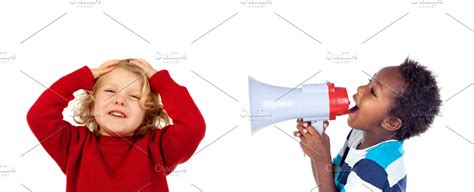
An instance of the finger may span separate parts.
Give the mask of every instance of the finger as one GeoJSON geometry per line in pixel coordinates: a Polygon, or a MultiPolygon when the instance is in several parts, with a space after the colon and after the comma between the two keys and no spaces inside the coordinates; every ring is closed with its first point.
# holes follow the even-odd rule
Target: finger
{"type": "Polygon", "coordinates": [[[313,126],[310,125],[309,124],[306,128],[308,132],[312,135],[318,135],[319,134],[313,126]]]}
{"type": "Polygon", "coordinates": [[[109,67],[100,69],[100,74],[102,75],[109,72],[113,70],[115,66],[107,66],[109,67]]]}
{"type": "Polygon", "coordinates": [[[135,58],[135,60],[137,60],[144,64],[148,64],[149,63],[145,60],[141,58],[135,58]]]}
{"type": "Polygon", "coordinates": [[[301,138],[301,133],[300,135],[299,131],[294,131],[293,134],[296,138],[297,137],[301,138]]]}
{"type": "Polygon", "coordinates": [[[141,68],[142,68],[142,64],[139,62],[135,60],[131,60],[133,59],[129,60],[129,62],[140,67],[141,68]]]}
{"type": "Polygon", "coordinates": [[[115,67],[117,63],[107,63],[107,65],[99,67],[97,70],[100,75],[102,75],[113,70],[115,67]]]}
{"type": "Polygon", "coordinates": [[[104,66],[110,65],[116,63],[120,62],[120,60],[116,59],[111,59],[113,60],[109,60],[103,63],[104,66]]]}
{"type": "Polygon", "coordinates": [[[146,72],[147,72],[153,69],[152,65],[145,60],[140,58],[137,58],[138,60],[143,66],[146,72]]]}
{"type": "Polygon", "coordinates": [[[110,60],[103,63],[100,67],[100,68],[104,67],[105,68],[109,66],[112,66],[120,62],[120,60],[114,59],[115,60],[110,60]]]}
{"type": "Polygon", "coordinates": [[[323,132],[325,132],[327,127],[329,126],[329,121],[325,120],[323,124],[323,132]]]}
{"type": "Polygon", "coordinates": [[[106,73],[104,72],[110,71],[115,68],[115,66],[121,61],[117,60],[117,62],[111,62],[113,61],[105,63],[104,64],[104,65],[100,67],[99,68],[100,71],[106,73]]]}
{"type": "Polygon", "coordinates": [[[297,128],[298,132],[302,135],[304,135],[308,133],[308,131],[305,127],[298,125],[297,128]]]}
{"type": "Polygon", "coordinates": [[[329,124],[329,121],[325,120],[323,123],[323,128],[327,128],[329,124]]]}
{"type": "Polygon", "coordinates": [[[307,126],[307,124],[305,125],[306,122],[305,122],[301,120],[302,121],[297,121],[297,126],[303,126],[303,127],[307,126]]]}
{"type": "Polygon", "coordinates": [[[120,62],[109,62],[111,63],[106,63],[108,64],[102,67],[99,67],[103,69],[108,69],[112,68],[112,69],[120,62]]]}
{"type": "Polygon", "coordinates": [[[307,132],[308,133],[312,135],[316,134],[315,133],[309,130],[311,129],[308,128],[312,127],[310,123],[312,122],[303,122],[302,126],[305,127],[305,128],[307,132]]]}
{"type": "Polygon", "coordinates": [[[141,65],[143,64],[139,61],[135,59],[129,59],[129,62],[134,64],[141,65]]]}
{"type": "Polygon", "coordinates": [[[146,66],[142,63],[136,60],[130,60],[129,62],[137,66],[144,71],[146,71],[146,66]]]}
{"type": "Polygon", "coordinates": [[[149,67],[148,65],[138,60],[134,59],[133,59],[129,61],[131,62],[129,63],[132,63],[136,65],[142,69],[142,70],[147,71],[147,70],[149,67]]]}
{"type": "Polygon", "coordinates": [[[133,60],[145,67],[149,65],[148,62],[143,59],[139,58],[134,58],[131,60],[133,60]]]}

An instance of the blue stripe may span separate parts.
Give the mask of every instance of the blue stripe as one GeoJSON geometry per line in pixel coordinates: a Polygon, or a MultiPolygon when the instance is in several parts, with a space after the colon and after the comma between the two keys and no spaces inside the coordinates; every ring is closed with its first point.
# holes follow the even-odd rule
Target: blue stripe
{"type": "Polygon", "coordinates": [[[367,150],[366,159],[370,159],[374,161],[384,168],[384,169],[388,167],[390,164],[403,155],[403,142],[399,141],[392,141],[390,142],[384,143],[379,145],[374,148],[367,150]]]}
{"type": "Polygon", "coordinates": [[[340,191],[340,190],[344,188],[344,185],[340,183],[339,183],[337,178],[339,177],[339,172],[337,172],[335,176],[334,181],[336,189],[340,191]]]}
{"type": "Polygon", "coordinates": [[[344,185],[347,183],[347,179],[349,175],[352,171],[352,168],[346,163],[344,163],[342,167],[339,170],[338,168],[339,175],[338,182],[344,185]]]}
{"type": "Polygon", "coordinates": [[[343,185],[339,183],[338,178],[340,173],[339,169],[340,170],[339,164],[338,166],[336,163],[337,169],[337,170],[334,177],[334,181],[336,189],[337,189],[341,190],[339,189],[343,188],[344,185],[343,185]]]}
{"type": "Polygon", "coordinates": [[[333,163],[336,165],[339,165],[342,158],[340,154],[339,154],[333,159],[333,163]]]}
{"type": "Polygon", "coordinates": [[[380,189],[382,189],[386,186],[388,185],[387,174],[384,168],[382,167],[376,162],[372,160],[368,159],[361,159],[361,160],[357,162],[354,166],[353,170],[359,177],[360,178],[365,181],[380,189]]]}

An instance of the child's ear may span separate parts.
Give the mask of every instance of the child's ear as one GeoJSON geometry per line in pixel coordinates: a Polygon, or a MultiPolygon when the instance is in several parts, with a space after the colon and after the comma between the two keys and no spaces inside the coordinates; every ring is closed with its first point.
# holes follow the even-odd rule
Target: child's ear
{"type": "Polygon", "coordinates": [[[402,127],[402,123],[403,123],[401,119],[397,117],[392,117],[392,116],[384,119],[381,125],[384,129],[391,131],[395,131],[402,127]]]}

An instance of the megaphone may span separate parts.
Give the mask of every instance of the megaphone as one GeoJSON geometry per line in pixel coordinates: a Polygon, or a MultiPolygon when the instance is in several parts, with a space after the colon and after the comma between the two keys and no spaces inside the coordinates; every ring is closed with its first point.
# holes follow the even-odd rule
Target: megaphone
{"type": "Polygon", "coordinates": [[[303,118],[304,121],[311,121],[311,124],[321,135],[323,131],[323,124],[324,120],[334,120],[337,116],[347,114],[350,103],[346,89],[342,87],[337,87],[332,83],[328,82],[323,84],[305,84],[300,88],[292,88],[276,86],[261,82],[249,77],[250,114],[251,128],[252,135],[264,128],[270,125],[278,122],[292,119],[303,118]]]}

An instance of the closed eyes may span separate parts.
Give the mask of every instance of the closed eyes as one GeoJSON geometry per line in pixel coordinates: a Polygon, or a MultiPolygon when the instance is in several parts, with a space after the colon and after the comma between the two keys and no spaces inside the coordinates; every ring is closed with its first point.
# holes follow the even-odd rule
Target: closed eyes
{"type": "MultiPolygon", "coordinates": [[[[139,95],[131,94],[130,93],[129,97],[135,100],[140,100],[141,98],[139,95]]],[[[109,93],[115,94],[116,92],[115,90],[111,89],[105,89],[104,92],[109,93]]]]}
{"type": "MultiPolygon", "coordinates": [[[[375,91],[372,85],[370,88],[370,93],[376,97],[377,97],[377,94],[376,96],[375,91]]],[[[372,81],[372,79],[369,79],[369,85],[372,81]]]]}

